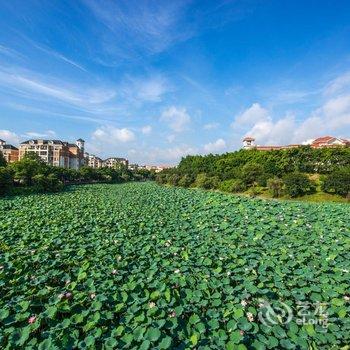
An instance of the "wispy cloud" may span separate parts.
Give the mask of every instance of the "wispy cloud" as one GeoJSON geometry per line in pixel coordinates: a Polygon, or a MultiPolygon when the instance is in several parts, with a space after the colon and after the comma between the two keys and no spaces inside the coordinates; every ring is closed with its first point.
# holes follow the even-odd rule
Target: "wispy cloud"
{"type": "Polygon", "coordinates": [[[170,1],[166,2],[152,1],[147,2],[127,0],[128,1],[96,0],[81,0],[91,11],[99,22],[109,29],[110,33],[109,39],[105,32],[104,39],[114,43],[115,52],[124,55],[126,50],[133,53],[138,52],[140,49],[150,53],[157,53],[162,51],[170,45],[177,41],[185,40],[192,35],[191,29],[182,20],[185,11],[186,11],[189,1],[170,1]],[[118,50],[119,47],[118,42],[123,44],[123,48],[124,52],[118,50]],[[179,25],[182,25],[181,30],[179,30],[179,25]]]}
{"type": "Polygon", "coordinates": [[[45,77],[33,72],[15,67],[7,69],[5,68],[0,68],[0,85],[16,95],[24,95],[31,98],[36,99],[48,98],[52,100],[60,101],[72,105],[87,108],[102,104],[109,101],[115,97],[116,93],[114,89],[98,87],[88,87],[90,86],[74,83],[69,83],[65,80],[61,80],[45,76],[45,77]]]}
{"type": "Polygon", "coordinates": [[[220,125],[220,124],[216,122],[211,122],[213,123],[208,123],[204,125],[203,124],[203,129],[206,130],[212,130],[217,129],[220,125]]]}
{"type": "Polygon", "coordinates": [[[20,136],[13,132],[9,130],[0,130],[0,139],[1,139],[10,144],[13,143],[11,144],[17,145],[20,141],[21,140],[20,136]]]}
{"type": "Polygon", "coordinates": [[[11,58],[19,59],[23,59],[25,57],[22,54],[15,50],[6,46],[0,45],[0,54],[7,56],[11,58]]]}
{"type": "Polygon", "coordinates": [[[31,42],[34,47],[47,54],[55,58],[63,61],[85,72],[88,72],[82,65],[78,63],[73,60],[68,58],[64,55],[52,49],[39,44],[32,41],[33,40],[26,39],[29,40],[31,42]]]}
{"type": "Polygon", "coordinates": [[[56,132],[52,130],[48,130],[44,132],[29,131],[22,135],[23,137],[30,138],[50,138],[56,137],[56,132]]]}
{"type": "Polygon", "coordinates": [[[332,95],[332,94],[341,92],[345,89],[346,89],[350,88],[350,71],[347,71],[329,82],[326,86],[323,92],[327,95],[332,95]]]}
{"type": "Polygon", "coordinates": [[[180,132],[184,131],[187,127],[191,120],[190,116],[187,112],[186,108],[177,107],[175,106],[171,106],[162,112],[162,114],[160,118],[160,120],[167,123],[170,129],[171,129],[176,132],[180,132]]]}
{"type": "Polygon", "coordinates": [[[166,78],[159,74],[154,74],[154,75],[143,77],[137,77],[127,76],[121,84],[121,90],[124,97],[129,100],[133,102],[160,102],[165,94],[171,90],[170,84],[166,78]]]}
{"type": "Polygon", "coordinates": [[[221,138],[220,138],[216,140],[216,141],[208,143],[204,145],[204,151],[207,153],[213,153],[221,151],[225,149],[226,147],[226,141],[221,138]]]}
{"type": "Polygon", "coordinates": [[[147,135],[151,133],[152,131],[152,126],[148,125],[147,125],[143,127],[142,128],[141,130],[142,134],[147,135]]]}

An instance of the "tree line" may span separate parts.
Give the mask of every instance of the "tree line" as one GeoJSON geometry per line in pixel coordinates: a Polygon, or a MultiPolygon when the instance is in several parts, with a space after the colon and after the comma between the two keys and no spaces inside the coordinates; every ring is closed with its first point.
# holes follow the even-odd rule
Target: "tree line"
{"type": "Polygon", "coordinates": [[[314,193],[319,186],[323,192],[336,194],[346,197],[350,192],[350,147],[342,147],[314,149],[309,146],[303,146],[296,148],[267,151],[259,151],[255,149],[238,151],[219,155],[210,154],[203,156],[199,155],[184,157],[176,168],[167,169],[156,175],[157,183],[185,187],[198,187],[206,189],[217,189],[227,192],[247,192],[253,195],[259,194],[265,190],[269,191],[273,197],[280,197],[286,195],[293,197],[314,193]]]}
{"type": "Polygon", "coordinates": [[[100,183],[121,183],[131,181],[139,181],[154,180],[154,172],[142,169],[136,171],[132,171],[122,164],[118,167],[114,168],[100,168],[96,169],[88,167],[83,167],[77,170],[58,167],[50,166],[43,162],[39,156],[33,153],[28,153],[21,160],[8,164],[0,151],[0,196],[22,193],[36,193],[57,192],[63,190],[66,185],[75,184],[102,182],[100,183]]]}

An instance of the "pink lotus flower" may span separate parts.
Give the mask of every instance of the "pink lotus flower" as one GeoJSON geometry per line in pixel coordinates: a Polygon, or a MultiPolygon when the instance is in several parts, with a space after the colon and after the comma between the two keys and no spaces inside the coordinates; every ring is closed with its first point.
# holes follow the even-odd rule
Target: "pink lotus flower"
{"type": "Polygon", "coordinates": [[[113,276],[114,275],[117,274],[117,270],[115,269],[113,270],[112,271],[113,276]]]}
{"type": "Polygon", "coordinates": [[[91,293],[90,296],[91,299],[93,299],[97,296],[96,295],[95,293],[91,293]]]}
{"type": "Polygon", "coordinates": [[[240,335],[243,336],[244,335],[244,331],[242,330],[240,330],[240,335]]]}
{"type": "Polygon", "coordinates": [[[172,318],[176,317],[176,313],[177,312],[173,311],[168,315],[172,318]]]}
{"type": "Polygon", "coordinates": [[[65,298],[68,299],[70,299],[72,297],[72,293],[70,292],[66,292],[65,294],[65,298]]]}
{"type": "Polygon", "coordinates": [[[28,319],[28,323],[31,324],[35,323],[37,318],[34,314],[33,316],[32,316],[28,319]]]}

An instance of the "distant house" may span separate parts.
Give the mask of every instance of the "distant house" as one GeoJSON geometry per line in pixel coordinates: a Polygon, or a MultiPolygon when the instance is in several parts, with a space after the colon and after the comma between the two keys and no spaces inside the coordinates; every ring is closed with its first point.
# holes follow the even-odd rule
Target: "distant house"
{"type": "Polygon", "coordinates": [[[310,145],[314,148],[333,147],[346,146],[350,146],[350,141],[346,139],[339,138],[330,136],[324,136],[326,137],[321,137],[314,140],[312,142],[310,145]]]}
{"type": "Polygon", "coordinates": [[[85,164],[84,151],[84,140],[78,139],[75,144],[66,142],[59,140],[45,140],[33,139],[21,143],[19,150],[19,159],[22,159],[26,154],[30,153],[34,153],[38,155],[46,164],[53,166],[74,169],[78,169],[85,164]]]}
{"type": "Polygon", "coordinates": [[[103,161],[103,167],[113,168],[117,168],[121,166],[129,167],[128,166],[128,160],[124,158],[110,157],[103,161]]]}
{"type": "Polygon", "coordinates": [[[103,167],[103,160],[100,158],[94,155],[91,155],[87,153],[85,153],[86,165],[92,168],[99,168],[103,167]]]}
{"type": "MultiPolygon", "coordinates": [[[[339,147],[350,146],[350,141],[346,139],[336,138],[338,137],[324,136],[326,137],[321,137],[314,140],[309,144],[312,148],[335,147],[339,147]]],[[[276,150],[296,148],[303,146],[301,144],[279,145],[264,145],[260,146],[255,144],[255,138],[247,136],[243,140],[243,149],[254,149],[264,151],[276,150]]]]}
{"type": "Polygon", "coordinates": [[[19,160],[19,149],[14,146],[10,144],[8,144],[3,140],[0,139],[0,151],[3,155],[7,163],[11,163],[19,160]]]}

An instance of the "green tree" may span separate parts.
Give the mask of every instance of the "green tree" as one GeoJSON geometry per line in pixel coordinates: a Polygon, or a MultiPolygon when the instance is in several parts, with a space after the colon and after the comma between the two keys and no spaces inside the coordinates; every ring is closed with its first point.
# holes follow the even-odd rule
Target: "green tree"
{"type": "Polygon", "coordinates": [[[44,193],[49,192],[57,192],[63,189],[63,185],[62,183],[55,174],[43,175],[45,174],[38,174],[33,177],[33,183],[35,187],[36,191],[44,193]]]}
{"type": "Polygon", "coordinates": [[[33,183],[33,177],[36,175],[41,174],[45,172],[45,165],[39,157],[35,154],[31,153],[27,153],[21,160],[10,164],[10,166],[14,173],[14,178],[22,183],[27,186],[31,186],[33,183]]]}
{"type": "Polygon", "coordinates": [[[274,198],[277,198],[281,196],[283,191],[283,186],[284,184],[282,179],[275,177],[276,178],[272,178],[267,181],[267,186],[271,193],[274,198]]]}
{"type": "Polygon", "coordinates": [[[262,177],[264,173],[264,169],[262,165],[255,163],[248,163],[242,167],[242,179],[247,185],[251,185],[258,181],[258,179],[262,177]]]}
{"type": "Polygon", "coordinates": [[[346,196],[350,193],[350,166],[349,168],[339,169],[336,170],[324,177],[321,187],[324,192],[338,194],[345,197],[346,196]]]}
{"type": "Polygon", "coordinates": [[[209,176],[204,173],[201,173],[197,175],[195,183],[197,187],[205,189],[214,189],[218,188],[219,182],[220,181],[218,177],[216,176],[209,176]]]}
{"type": "Polygon", "coordinates": [[[309,179],[307,175],[302,173],[296,172],[285,175],[283,178],[283,181],[285,185],[285,189],[286,193],[292,197],[296,197],[301,196],[305,194],[310,194],[315,192],[316,188],[315,183],[309,179]]]}
{"type": "Polygon", "coordinates": [[[184,187],[189,187],[193,184],[194,180],[193,176],[189,175],[190,174],[187,174],[183,175],[180,179],[178,183],[179,186],[184,187]]]}
{"type": "Polygon", "coordinates": [[[244,182],[240,179],[229,179],[231,180],[226,180],[220,183],[219,185],[219,189],[222,191],[232,193],[243,192],[246,190],[246,186],[244,182]]]}
{"type": "Polygon", "coordinates": [[[0,196],[5,195],[10,193],[13,187],[13,173],[12,173],[10,168],[6,167],[0,167],[0,196]]]}

